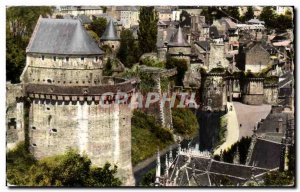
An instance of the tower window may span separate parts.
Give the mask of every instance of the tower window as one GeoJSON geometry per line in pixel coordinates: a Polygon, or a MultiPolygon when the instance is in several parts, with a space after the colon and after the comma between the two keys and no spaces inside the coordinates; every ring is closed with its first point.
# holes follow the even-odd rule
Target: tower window
{"type": "Polygon", "coordinates": [[[50,132],[57,133],[57,129],[54,128],[50,130],[52,131],[50,132]]]}
{"type": "Polygon", "coordinates": [[[54,55],[53,60],[56,61],[56,56],[55,57],[54,55]]]}
{"type": "Polygon", "coordinates": [[[44,55],[42,55],[42,60],[44,60],[44,55]]]}

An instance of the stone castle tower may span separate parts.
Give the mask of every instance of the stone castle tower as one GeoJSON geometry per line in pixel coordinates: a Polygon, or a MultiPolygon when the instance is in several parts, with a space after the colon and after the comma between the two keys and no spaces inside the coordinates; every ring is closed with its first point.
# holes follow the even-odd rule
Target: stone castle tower
{"type": "Polygon", "coordinates": [[[114,53],[116,53],[118,50],[120,46],[120,39],[117,35],[117,31],[116,30],[112,18],[107,25],[106,29],[102,36],[101,35],[100,44],[102,45],[106,45],[111,48],[114,53]]]}
{"type": "Polygon", "coordinates": [[[171,37],[170,41],[167,46],[168,48],[168,55],[174,58],[180,59],[184,59],[187,61],[188,67],[190,63],[191,49],[191,47],[184,37],[182,30],[182,29],[179,25],[179,27],[176,33],[171,37]]]}
{"type": "Polygon", "coordinates": [[[134,96],[136,84],[134,80],[128,80],[102,76],[103,61],[103,52],[91,38],[78,20],[39,18],[26,51],[26,66],[21,76],[21,83],[23,91],[23,98],[28,104],[27,110],[29,115],[28,130],[29,149],[37,159],[45,157],[64,153],[69,148],[75,148],[82,154],[87,154],[95,166],[102,166],[107,162],[118,165],[118,175],[123,181],[123,185],[134,185],[131,158],[131,120],[132,112],[128,104],[134,96]],[[130,96],[128,102],[118,104],[113,101],[118,91],[125,92],[130,96]],[[105,108],[100,103],[100,98],[104,98],[105,108]],[[109,91],[112,95],[104,96],[109,91]]]}

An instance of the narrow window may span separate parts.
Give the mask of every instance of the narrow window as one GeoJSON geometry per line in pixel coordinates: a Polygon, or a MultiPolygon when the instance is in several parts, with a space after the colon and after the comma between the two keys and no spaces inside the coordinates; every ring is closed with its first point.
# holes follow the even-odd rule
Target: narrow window
{"type": "Polygon", "coordinates": [[[68,62],[69,61],[69,57],[66,57],[66,61],[68,62]]]}
{"type": "Polygon", "coordinates": [[[44,60],[44,55],[42,55],[42,60],[44,60]]]}
{"type": "Polygon", "coordinates": [[[53,60],[56,61],[56,56],[55,57],[54,55],[53,60]]]}
{"type": "Polygon", "coordinates": [[[81,57],[81,61],[84,61],[84,57],[81,57]]]}
{"type": "Polygon", "coordinates": [[[112,45],[112,49],[114,49],[114,45],[112,45]]]}
{"type": "Polygon", "coordinates": [[[57,129],[54,128],[50,130],[52,131],[50,132],[57,133],[57,129]]]}
{"type": "Polygon", "coordinates": [[[96,55],[95,60],[96,61],[98,61],[98,57],[96,55]]]}

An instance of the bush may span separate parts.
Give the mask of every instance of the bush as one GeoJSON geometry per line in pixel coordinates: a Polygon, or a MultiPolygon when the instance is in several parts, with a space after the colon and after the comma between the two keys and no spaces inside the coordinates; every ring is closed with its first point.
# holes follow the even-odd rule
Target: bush
{"type": "Polygon", "coordinates": [[[186,108],[175,108],[177,109],[172,110],[172,116],[174,132],[186,138],[193,138],[197,132],[199,126],[195,115],[190,109],[186,108]]]}
{"type": "Polygon", "coordinates": [[[33,157],[25,148],[22,142],[16,149],[7,153],[7,179],[10,184],[22,186],[75,186],[79,187],[98,186],[117,186],[121,185],[121,181],[113,176],[117,173],[117,166],[110,170],[110,164],[106,163],[103,167],[91,167],[91,160],[85,155],[81,156],[76,151],[71,149],[64,154],[45,158],[41,160],[37,161],[33,157]]]}
{"type": "Polygon", "coordinates": [[[162,127],[158,125],[153,116],[148,115],[141,111],[135,110],[131,121],[132,129],[132,161],[133,165],[134,165],[154,155],[158,148],[162,149],[173,143],[173,135],[169,130],[162,127]]]}
{"type": "Polygon", "coordinates": [[[222,153],[224,162],[233,163],[234,156],[237,148],[238,146],[240,159],[240,164],[245,164],[246,162],[248,151],[249,148],[251,143],[251,138],[249,137],[243,137],[242,139],[231,146],[230,149],[226,150],[225,149],[222,153]]]}
{"type": "Polygon", "coordinates": [[[169,57],[168,56],[166,64],[166,68],[169,69],[177,68],[177,73],[175,81],[175,84],[178,86],[183,86],[183,80],[186,72],[188,68],[187,63],[187,61],[183,59],[177,59],[169,57]]]}

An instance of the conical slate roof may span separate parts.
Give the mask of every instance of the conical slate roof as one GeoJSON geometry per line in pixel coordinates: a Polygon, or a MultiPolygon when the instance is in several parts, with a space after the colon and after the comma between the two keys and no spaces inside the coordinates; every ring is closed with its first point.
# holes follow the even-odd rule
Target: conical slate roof
{"type": "Polygon", "coordinates": [[[170,43],[169,41],[168,46],[172,46],[181,47],[181,46],[183,47],[190,46],[185,39],[183,35],[182,28],[181,29],[180,25],[177,31],[171,38],[170,43]]]}
{"type": "Polygon", "coordinates": [[[89,35],[83,27],[79,20],[67,19],[59,19],[39,18],[36,26],[26,50],[27,53],[43,53],[47,54],[70,55],[96,55],[103,54],[103,52],[89,35]]]}
{"type": "Polygon", "coordinates": [[[110,20],[106,28],[104,33],[101,38],[101,40],[119,40],[118,35],[117,37],[117,33],[112,20],[110,20]]]}

